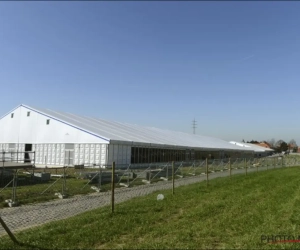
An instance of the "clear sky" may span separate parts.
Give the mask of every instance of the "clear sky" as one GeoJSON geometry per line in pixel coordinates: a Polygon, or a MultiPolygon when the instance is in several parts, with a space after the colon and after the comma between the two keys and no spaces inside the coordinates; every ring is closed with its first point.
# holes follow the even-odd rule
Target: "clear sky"
{"type": "Polygon", "coordinates": [[[197,124],[196,134],[213,136],[228,140],[267,140],[273,138],[288,141],[293,138],[300,144],[300,119],[299,115],[300,99],[300,2],[245,2],[241,1],[235,2],[158,2],[79,2],[8,2],[0,2],[0,67],[1,97],[0,114],[3,115],[20,104],[45,108],[101,118],[192,133],[192,121],[195,117],[197,124]]]}

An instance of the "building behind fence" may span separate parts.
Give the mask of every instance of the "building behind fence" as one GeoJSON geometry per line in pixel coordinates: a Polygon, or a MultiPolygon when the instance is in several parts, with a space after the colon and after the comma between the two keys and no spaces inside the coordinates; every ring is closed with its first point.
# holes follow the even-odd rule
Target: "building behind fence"
{"type": "MultiPolygon", "coordinates": [[[[21,105],[4,115],[0,120],[0,151],[11,152],[14,160],[24,158],[24,152],[35,152],[35,165],[38,167],[54,167],[83,165],[87,167],[110,165],[113,160],[119,165],[157,163],[161,163],[173,161],[197,161],[207,159],[223,159],[252,158],[255,153],[255,149],[247,147],[241,147],[220,139],[204,136],[135,125],[92,118],[61,112],[52,111],[47,109],[33,108],[25,105],[21,105]]],[[[27,153],[26,161],[32,161],[27,153]]]]}
{"type": "MultiPolygon", "coordinates": [[[[68,166],[53,168],[43,168],[35,167],[34,164],[24,161],[28,158],[27,153],[22,153],[23,158],[19,158],[19,162],[12,162],[13,157],[8,153],[1,152],[0,173],[0,196],[2,207],[8,205],[13,206],[21,204],[51,200],[57,197],[64,198],[75,195],[109,191],[111,189],[112,171],[112,165],[100,166],[87,167],[80,165],[73,167],[68,166]]],[[[293,156],[285,157],[279,156],[259,158],[211,159],[189,161],[179,161],[173,162],[156,163],[134,164],[116,164],[114,177],[116,188],[129,188],[137,186],[143,186],[160,182],[167,182],[171,180],[174,173],[174,179],[179,179],[210,174],[224,173],[227,172],[231,174],[239,171],[243,173],[249,169],[255,169],[290,166],[298,165],[299,156],[293,156]]],[[[34,163],[34,152],[30,152],[30,157],[34,163]]]]}
{"type": "Polygon", "coordinates": [[[31,227],[41,225],[47,222],[68,218],[89,210],[111,204],[111,211],[114,212],[115,202],[121,202],[137,196],[146,195],[159,190],[172,189],[174,194],[175,187],[205,181],[208,186],[209,179],[240,174],[246,175],[250,172],[257,172],[265,170],[300,165],[300,159],[299,155],[284,156],[277,156],[261,158],[209,159],[194,161],[182,161],[161,163],[120,165],[113,163],[104,168],[100,166],[92,168],[82,166],[72,167],[66,166],[58,168],[36,168],[33,164],[24,162],[27,157],[24,152],[23,163],[11,162],[9,158],[2,157],[2,167],[0,167],[0,207],[10,206],[15,208],[3,209],[0,218],[0,222],[3,228],[0,228],[0,236],[6,232],[15,243],[19,243],[12,231],[20,230],[31,227]],[[17,207],[26,204],[30,206],[17,207]]]}

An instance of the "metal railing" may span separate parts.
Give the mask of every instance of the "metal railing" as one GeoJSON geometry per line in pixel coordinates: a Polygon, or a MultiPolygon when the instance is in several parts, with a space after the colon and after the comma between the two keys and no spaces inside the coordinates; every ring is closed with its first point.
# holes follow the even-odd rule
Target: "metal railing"
{"type": "Polygon", "coordinates": [[[116,202],[121,202],[134,197],[146,195],[156,191],[172,188],[174,193],[174,188],[180,186],[205,181],[208,183],[209,179],[226,176],[230,177],[235,174],[243,174],[247,175],[248,173],[294,166],[300,166],[300,156],[286,156],[284,157],[272,157],[244,159],[219,159],[182,162],[149,163],[142,166],[134,164],[130,164],[125,166],[116,164],[114,169],[112,169],[113,164],[105,166],[101,165],[90,168],[83,167],[79,168],[68,167],[68,166],[56,168],[38,168],[14,170],[13,175],[5,177],[6,181],[1,183],[0,192],[0,203],[2,207],[9,205],[13,206],[31,204],[27,209],[20,209],[16,208],[9,210],[5,210],[2,214],[8,225],[13,231],[21,228],[39,225],[50,221],[67,218],[92,209],[111,204],[116,200],[116,202]],[[61,201],[57,197],[64,199],[69,198],[61,201]],[[5,200],[10,201],[5,204],[5,200]],[[15,222],[10,224],[10,220],[15,222]]]}

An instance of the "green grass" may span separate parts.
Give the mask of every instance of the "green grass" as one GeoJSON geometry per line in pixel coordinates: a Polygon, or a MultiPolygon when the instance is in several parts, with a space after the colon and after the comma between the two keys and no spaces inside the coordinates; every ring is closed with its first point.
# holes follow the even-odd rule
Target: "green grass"
{"type": "MultiPolygon", "coordinates": [[[[20,181],[19,182],[16,193],[17,193],[17,198],[20,204],[21,205],[40,202],[48,201],[57,198],[54,193],[62,192],[62,184],[63,180],[61,179],[56,182],[51,188],[50,185],[54,183],[58,179],[52,178],[49,182],[43,183],[34,183],[29,182],[29,177],[26,182],[27,185],[22,185],[20,181]],[[49,186],[50,188],[46,190],[49,186]],[[41,193],[45,191],[45,193],[41,193]]],[[[82,189],[88,181],[86,180],[78,180],[74,178],[67,178],[67,183],[66,192],[71,196],[79,194],[85,194],[94,192],[91,188],[90,189],[91,185],[87,185],[84,189],[82,189]]],[[[0,194],[0,208],[8,206],[5,202],[6,199],[10,199],[12,196],[12,187],[10,186],[3,190],[0,194]]]]}
{"type": "Polygon", "coordinates": [[[210,181],[207,189],[205,182],[178,188],[176,188],[174,197],[170,191],[160,191],[145,197],[139,197],[115,206],[115,213],[111,215],[109,207],[100,208],[66,220],[47,224],[43,226],[27,230],[16,234],[17,239],[25,245],[21,247],[13,244],[7,236],[1,238],[0,249],[36,249],[40,248],[47,249],[63,248],[67,249],[132,248],[138,249],[145,248],[175,248],[212,249],[237,248],[250,249],[254,248],[265,249],[300,248],[300,243],[276,244],[267,244],[261,241],[261,235],[283,234],[296,236],[300,235],[300,168],[293,167],[248,174],[248,176],[241,175],[230,178],[219,178],[210,181]],[[156,201],[157,193],[163,193],[166,198],[161,201],[156,201]]]}
{"type": "MultiPolygon", "coordinates": [[[[63,178],[52,178],[47,182],[41,182],[33,181],[30,176],[25,174],[20,171],[18,175],[19,179],[23,179],[25,180],[19,180],[16,193],[17,193],[17,199],[20,205],[43,202],[52,200],[57,198],[54,193],[62,193],[63,183],[63,178]]],[[[83,172],[97,172],[97,169],[85,169],[81,170],[72,168],[67,168],[66,171],[67,178],[66,179],[66,189],[65,191],[68,196],[80,195],[84,195],[90,193],[94,193],[95,191],[91,189],[91,186],[98,186],[95,177],[95,181],[88,184],[89,180],[87,179],[80,179],[78,173],[82,171],[83,172]]],[[[4,200],[11,199],[12,195],[12,184],[3,190],[3,186],[7,184],[12,178],[6,180],[4,185],[0,187],[0,208],[7,207],[9,206],[4,200]]],[[[64,173],[62,168],[58,169],[44,168],[46,169],[36,169],[35,172],[45,172],[53,174],[62,174],[64,173]]],[[[101,188],[102,191],[106,191],[111,189],[111,183],[102,183],[101,188]]],[[[116,189],[121,186],[116,185],[116,189]]]]}
{"type": "MultiPolygon", "coordinates": [[[[27,176],[20,171],[20,177],[27,178],[23,181],[18,181],[17,196],[18,202],[22,205],[47,201],[57,199],[54,193],[62,192],[63,180],[59,180],[54,186],[45,191],[49,186],[57,180],[57,178],[52,178],[48,183],[33,183],[28,175],[27,176]]],[[[87,185],[88,180],[79,179],[79,172],[97,172],[99,169],[91,168],[77,169],[71,168],[67,168],[66,173],[68,176],[66,186],[66,192],[68,196],[83,195],[95,192],[90,186],[97,186],[98,184],[94,182],[87,185]]],[[[203,164],[199,168],[199,162],[197,168],[192,168],[187,166],[180,168],[176,173],[176,177],[174,178],[180,178],[177,175],[186,176],[191,176],[192,173],[199,175],[207,170],[203,164]]],[[[9,187],[0,192],[0,208],[6,207],[9,205],[4,201],[12,198],[12,188],[9,187]]],[[[262,165],[266,165],[273,166],[274,162],[277,166],[281,166],[281,161],[276,158],[262,158],[256,161],[262,161],[262,165]]],[[[46,172],[54,174],[63,174],[64,172],[62,168],[55,169],[49,168],[42,169],[35,169],[35,172],[46,172]]],[[[284,157],[285,161],[296,165],[300,158],[298,155],[288,155],[284,157]]],[[[244,167],[244,162],[240,160],[236,161],[232,160],[232,168],[239,168],[244,167]]],[[[218,166],[218,160],[213,165],[209,165],[209,173],[212,171],[218,171],[222,168],[218,166]]],[[[137,178],[133,183],[130,183],[130,186],[145,185],[141,178],[137,178]]],[[[110,189],[110,183],[102,183],[101,190],[105,191],[110,189]]],[[[150,180],[154,183],[162,180],[158,177],[150,180]]],[[[127,179],[124,177],[122,181],[123,183],[127,184],[127,179]]],[[[169,175],[171,175],[171,169],[169,169],[169,175]]],[[[122,186],[116,185],[117,188],[122,186]]],[[[171,176],[167,179],[171,180],[171,176]]],[[[1,191],[3,185],[0,188],[1,191]]],[[[227,163],[227,168],[229,167],[227,163]]]]}
{"type": "MultiPolygon", "coordinates": [[[[55,193],[62,193],[63,179],[51,178],[49,182],[40,183],[32,180],[29,175],[24,174],[21,170],[18,175],[19,179],[25,179],[18,181],[17,192],[17,199],[19,204],[23,205],[48,201],[56,199],[55,193]],[[52,186],[50,185],[55,184],[52,186]]],[[[67,178],[66,183],[66,188],[65,193],[70,197],[76,195],[83,195],[96,192],[90,186],[98,186],[97,177],[94,180],[94,181],[88,184],[89,180],[85,179],[80,179],[79,172],[97,172],[99,169],[88,169],[86,168],[82,170],[71,168],[67,168],[66,171],[67,178]]],[[[8,204],[4,201],[12,198],[12,184],[3,190],[1,190],[4,186],[0,187],[0,208],[8,207],[8,204]]],[[[62,167],[58,169],[44,168],[46,169],[35,169],[35,172],[45,172],[53,174],[64,174],[62,167]]],[[[133,182],[131,182],[134,179],[130,179],[130,183],[130,187],[141,185],[145,185],[142,178],[138,178],[133,182]]],[[[101,183],[101,191],[106,191],[111,189],[111,183],[101,183]]],[[[151,183],[162,181],[158,176],[157,178],[151,179],[151,183]]],[[[121,182],[127,184],[127,178],[123,177],[121,182]]],[[[12,179],[10,178],[6,180],[5,185],[12,179]]],[[[116,188],[123,187],[116,184],[116,188]]],[[[170,175],[168,179],[171,179],[170,175]]]]}

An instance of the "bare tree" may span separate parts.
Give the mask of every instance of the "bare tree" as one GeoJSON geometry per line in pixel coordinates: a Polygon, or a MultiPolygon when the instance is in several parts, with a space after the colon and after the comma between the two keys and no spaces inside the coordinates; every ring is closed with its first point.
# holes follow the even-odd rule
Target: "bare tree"
{"type": "Polygon", "coordinates": [[[271,139],[266,141],[269,145],[271,148],[275,148],[275,139],[273,138],[271,139]]]}
{"type": "Polygon", "coordinates": [[[278,140],[275,144],[276,149],[277,148],[280,147],[281,144],[285,142],[284,141],[280,139],[281,140],[278,140]]]}
{"type": "Polygon", "coordinates": [[[287,152],[289,148],[288,149],[288,145],[285,141],[281,140],[278,140],[275,144],[275,148],[273,149],[277,152],[287,152]]]}
{"type": "Polygon", "coordinates": [[[297,147],[297,144],[295,140],[293,139],[291,139],[288,144],[292,147],[297,147]]]}

